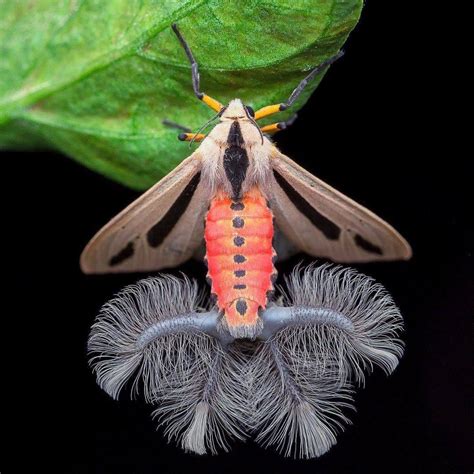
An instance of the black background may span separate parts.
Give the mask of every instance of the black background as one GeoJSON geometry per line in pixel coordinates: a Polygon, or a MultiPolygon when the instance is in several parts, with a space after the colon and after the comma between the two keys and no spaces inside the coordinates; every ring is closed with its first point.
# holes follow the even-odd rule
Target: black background
{"type": "MultiPolygon", "coordinates": [[[[360,23],[346,45],[346,56],[332,68],[293,126],[276,138],[282,151],[327,182],[373,210],[398,228],[413,246],[414,257],[410,262],[362,265],[356,267],[385,285],[398,303],[406,320],[406,353],[394,374],[388,378],[378,373],[368,378],[367,387],[358,391],[353,424],[339,437],[338,444],[320,459],[305,461],[288,460],[251,442],[234,444],[231,453],[202,457],[186,454],[174,445],[168,445],[150,417],[151,409],[140,401],[114,401],[98,388],[87,364],[86,345],[89,328],[101,304],[140,275],[83,276],[78,268],[78,257],[85,243],[106,222],[138,194],[106,179],[53,152],[2,153],[4,202],[13,213],[2,251],[14,260],[12,276],[15,308],[8,311],[7,321],[13,326],[3,337],[14,342],[5,361],[16,372],[16,381],[4,380],[4,387],[18,402],[6,407],[15,420],[15,433],[9,438],[24,455],[15,458],[12,472],[20,472],[24,463],[49,472],[75,473],[290,472],[343,473],[391,472],[472,473],[469,446],[471,367],[470,322],[473,313],[471,265],[472,226],[458,180],[467,170],[461,169],[437,121],[443,101],[443,78],[433,59],[433,50],[422,39],[428,20],[420,13],[393,9],[394,2],[372,2],[367,3],[360,23]]],[[[204,266],[190,262],[180,269],[202,279],[204,266]]],[[[282,273],[301,260],[300,256],[278,267],[282,273]]],[[[12,301],[10,292],[3,299],[12,301]]]]}

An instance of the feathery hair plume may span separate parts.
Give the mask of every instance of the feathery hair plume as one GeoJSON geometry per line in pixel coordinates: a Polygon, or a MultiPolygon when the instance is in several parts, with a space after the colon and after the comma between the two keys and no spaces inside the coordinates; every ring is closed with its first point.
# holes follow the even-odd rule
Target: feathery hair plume
{"type": "Polygon", "coordinates": [[[103,307],[92,328],[89,343],[90,361],[100,386],[115,399],[130,380],[132,396],[142,390],[146,401],[156,406],[154,417],[162,424],[169,439],[176,439],[185,450],[201,454],[229,449],[228,439],[244,439],[251,432],[262,446],[273,446],[285,456],[310,458],[322,455],[336,443],[336,435],[350,422],[346,414],[351,405],[354,385],[364,385],[365,373],[378,366],[388,374],[394,370],[403,352],[403,344],[397,337],[404,327],[399,311],[387,291],[372,279],[351,269],[327,264],[295,269],[286,280],[285,288],[279,288],[281,295],[261,313],[264,329],[257,340],[233,339],[220,324],[220,316],[216,308],[206,309],[204,299],[195,282],[170,276],[148,278],[126,288],[103,307]]]}

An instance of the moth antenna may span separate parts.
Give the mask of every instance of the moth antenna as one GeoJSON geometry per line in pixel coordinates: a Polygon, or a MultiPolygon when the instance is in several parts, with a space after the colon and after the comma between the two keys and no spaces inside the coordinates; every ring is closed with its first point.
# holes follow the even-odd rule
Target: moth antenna
{"type": "Polygon", "coordinates": [[[208,449],[215,453],[218,448],[227,449],[227,438],[243,438],[243,421],[244,391],[236,374],[241,370],[242,358],[226,345],[233,341],[230,337],[222,339],[216,330],[218,313],[214,311],[202,312],[203,296],[196,284],[185,277],[160,276],[143,280],[126,288],[103,307],[92,328],[89,342],[90,362],[96,375],[98,384],[113,398],[117,398],[127,382],[132,381],[132,395],[136,395],[142,385],[145,401],[160,405],[154,414],[165,427],[169,438],[178,438],[185,449],[202,454],[208,449]]]}
{"type": "Polygon", "coordinates": [[[247,113],[247,116],[251,122],[258,130],[261,138],[261,142],[262,146],[264,142],[264,138],[263,133],[259,126],[255,120],[255,119],[250,116],[247,113]]]}
{"type": "MultiPolygon", "coordinates": [[[[263,133],[256,121],[249,111],[249,110],[248,106],[244,106],[244,109],[247,117],[252,124],[258,129],[261,139],[261,143],[263,146],[264,140],[263,133]]],[[[251,109],[252,111],[253,114],[253,109],[251,109]]]]}
{"type": "Polygon", "coordinates": [[[221,116],[221,112],[219,112],[205,123],[194,135],[192,139],[190,140],[189,147],[194,143],[195,139],[195,137],[208,127],[211,123],[221,116]]]}
{"type": "Polygon", "coordinates": [[[252,391],[256,406],[252,426],[258,433],[256,440],[266,446],[273,445],[286,456],[308,458],[320,456],[336,443],[336,435],[349,421],[343,411],[351,406],[353,384],[364,385],[364,370],[372,371],[374,365],[379,365],[387,374],[394,370],[403,352],[403,345],[398,336],[403,327],[399,310],[384,288],[370,278],[351,269],[327,264],[318,267],[298,268],[286,279],[286,290],[280,289],[283,294],[283,307],[273,306],[262,313],[263,324],[270,327],[252,365],[254,385],[252,391]]]}

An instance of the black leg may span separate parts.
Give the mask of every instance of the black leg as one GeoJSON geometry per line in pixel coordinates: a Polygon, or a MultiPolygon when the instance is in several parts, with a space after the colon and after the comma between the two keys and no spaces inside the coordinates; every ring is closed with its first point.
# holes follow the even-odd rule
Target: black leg
{"type": "Polygon", "coordinates": [[[193,131],[189,128],[172,121],[168,120],[169,119],[165,119],[161,122],[165,125],[171,128],[179,129],[180,130],[184,132],[189,133],[193,131]]]}
{"type": "Polygon", "coordinates": [[[172,24],[172,28],[174,32],[178,38],[188,58],[191,65],[193,89],[196,96],[216,112],[220,112],[223,107],[221,103],[200,91],[200,77],[198,65],[189,46],[182,35],[178,28],[176,24],[172,24]]]}
{"type": "Polygon", "coordinates": [[[344,51],[339,51],[338,53],[325,61],[313,69],[299,84],[294,90],[286,102],[280,105],[280,110],[284,110],[292,105],[296,100],[302,92],[308,83],[312,81],[321,71],[332,64],[344,55],[344,51]]]}
{"type": "Polygon", "coordinates": [[[293,124],[297,118],[297,114],[294,114],[291,118],[286,121],[282,122],[275,123],[267,125],[261,128],[262,133],[273,133],[287,128],[293,124]]]}
{"type": "Polygon", "coordinates": [[[293,91],[287,101],[282,103],[268,106],[262,108],[255,112],[255,121],[265,117],[278,112],[285,110],[291,106],[296,100],[302,92],[308,83],[325,68],[333,63],[338,59],[344,55],[343,51],[339,51],[337,54],[322,63],[313,69],[298,85],[293,91]]]}

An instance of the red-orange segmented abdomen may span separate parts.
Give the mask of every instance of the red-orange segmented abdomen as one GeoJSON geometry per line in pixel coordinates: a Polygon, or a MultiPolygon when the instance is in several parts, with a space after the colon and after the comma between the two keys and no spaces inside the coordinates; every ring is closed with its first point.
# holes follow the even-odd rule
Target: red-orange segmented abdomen
{"type": "Polygon", "coordinates": [[[273,289],[272,279],[277,275],[273,263],[275,253],[272,246],[273,232],[273,216],[263,195],[256,189],[245,195],[242,199],[235,201],[226,196],[218,196],[212,200],[206,219],[205,239],[208,274],[212,284],[211,292],[216,295],[218,308],[224,312],[224,323],[234,337],[255,337],[261,329],[261,321],[258,315],[259,308],[265,308],[267,303],[267,293],[273,289]]]}

